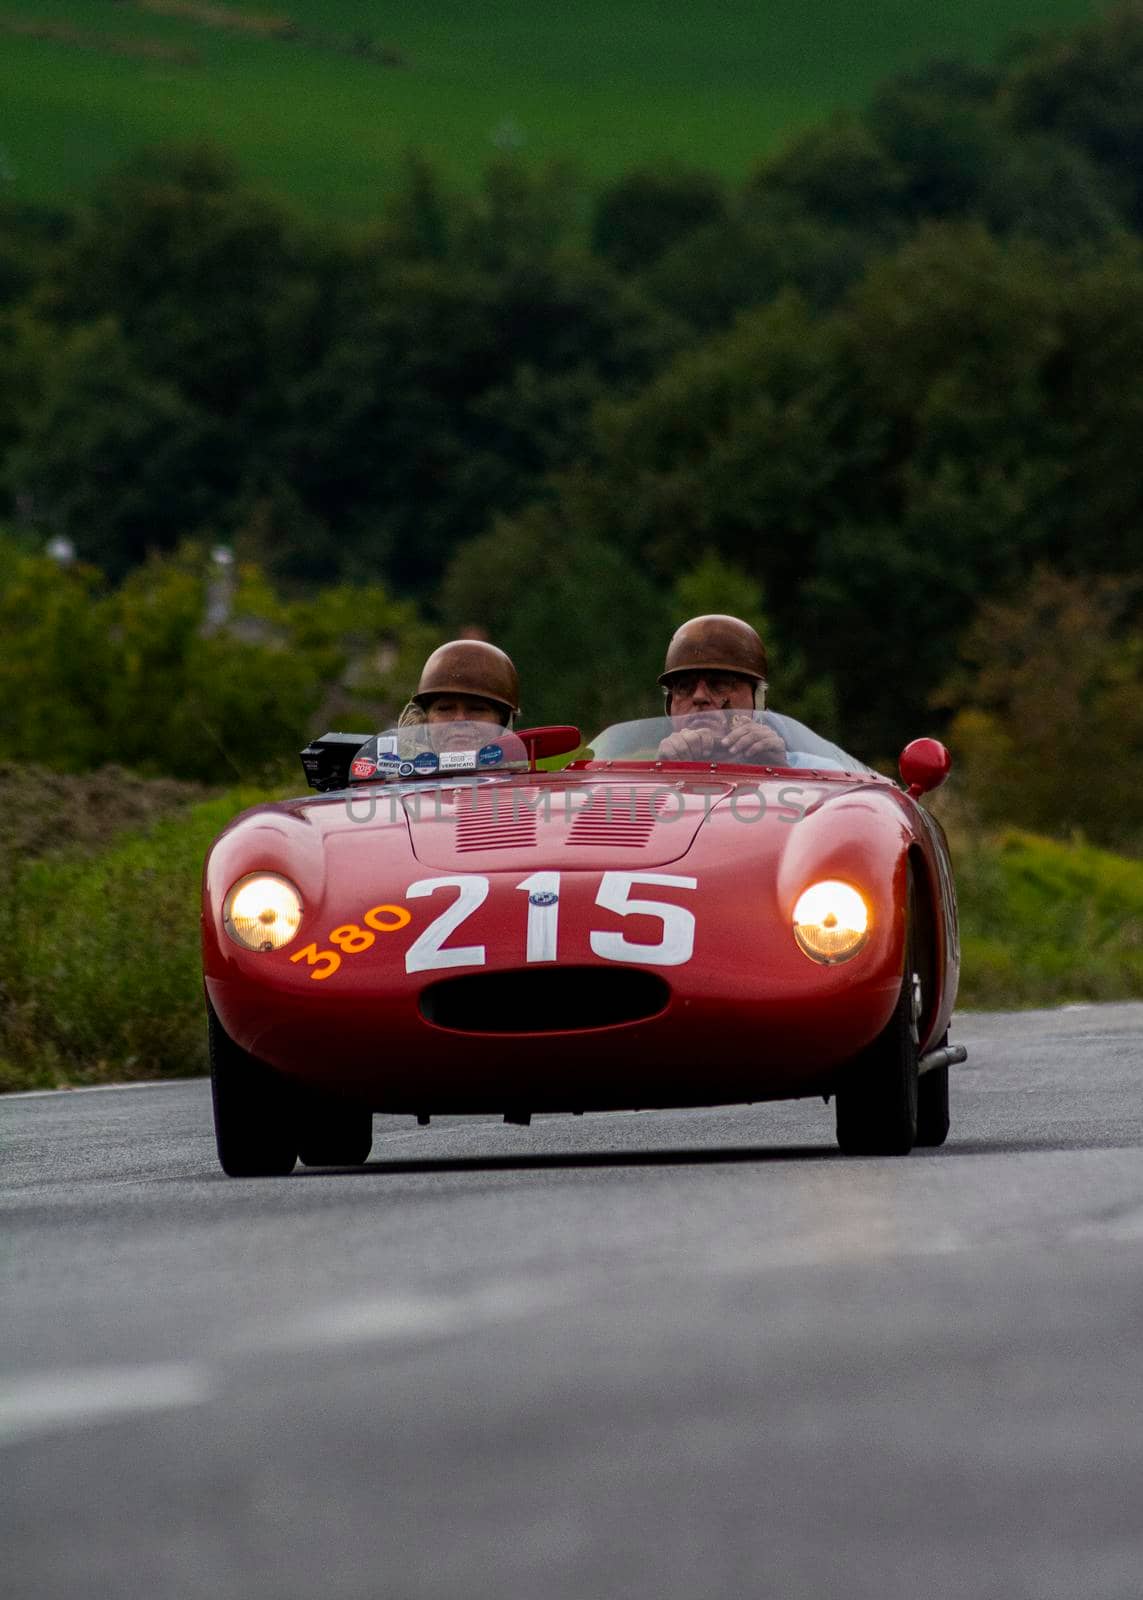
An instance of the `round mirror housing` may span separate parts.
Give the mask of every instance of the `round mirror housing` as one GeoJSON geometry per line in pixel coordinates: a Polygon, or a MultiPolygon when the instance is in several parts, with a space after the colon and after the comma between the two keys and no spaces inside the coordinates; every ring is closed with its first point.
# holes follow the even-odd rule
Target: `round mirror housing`
{"type": "Polygon", "coordinates": [[[907,745],[899,757],[899,771],[911,797],[916,798],[937,788],[948,778],[951,770],[951,757],[947,748],[937,740],[930,738],[920,738],[907,745]]]}

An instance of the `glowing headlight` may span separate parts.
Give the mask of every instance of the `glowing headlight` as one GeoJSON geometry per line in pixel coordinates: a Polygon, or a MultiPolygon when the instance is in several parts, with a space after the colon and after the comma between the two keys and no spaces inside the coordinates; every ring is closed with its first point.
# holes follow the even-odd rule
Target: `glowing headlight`
{"type": "Polygon", "coordinates": [[[808,887],[798,899],[793,916],[794,937],[802,951],[814,960],[827,964],[845,961],[857,953],[866,940],[869,929],[869,910],[861,894],[850,885],[836,880],[826,880],[808,887]]]}
{"type": "Polygon", "coordinates": [[[261,951],[280,949],[294,937],[300,925],[302,905],[298,891],[284,878],[268,874],[254,874],[240,880],[229,890],[224,905],[224,924],[230,936],[246,948],[261,951]]]}

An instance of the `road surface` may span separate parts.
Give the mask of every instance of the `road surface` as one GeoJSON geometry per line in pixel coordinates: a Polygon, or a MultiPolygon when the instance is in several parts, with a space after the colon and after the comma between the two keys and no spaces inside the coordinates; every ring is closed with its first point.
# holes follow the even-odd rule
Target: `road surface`
{"type": "Polygon", "coordinates": [[[945,1148],[900,1159],[843,1159],[821,1102],[538,1120],[527,1130],[493,1121],[378,1119],[367,1169],[246,1182],[224,1179],[215,1162],[206,1082],[0,1100],[0,1573],[10,1600],[136,1596],[159,1600],[287,1600],[293,1596],[407,1600],[815,1597],[1137,1600],[1143,1592],[1143,1004],[961,1017],[953,1035],[971,1054],[953,1073],[953,1132],[945,1148]]]}

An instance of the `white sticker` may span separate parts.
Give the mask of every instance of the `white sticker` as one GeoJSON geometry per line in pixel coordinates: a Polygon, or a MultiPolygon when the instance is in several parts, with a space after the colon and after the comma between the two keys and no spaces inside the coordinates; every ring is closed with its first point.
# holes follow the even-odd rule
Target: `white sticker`
{"type": "Polygon", "coordinates": [[[440,753],[439,762],[439,770],[443,771],[458,770],[473,770],[477,763],[477,753],[474,749],[470,751],[448,751],[440,753]]]}

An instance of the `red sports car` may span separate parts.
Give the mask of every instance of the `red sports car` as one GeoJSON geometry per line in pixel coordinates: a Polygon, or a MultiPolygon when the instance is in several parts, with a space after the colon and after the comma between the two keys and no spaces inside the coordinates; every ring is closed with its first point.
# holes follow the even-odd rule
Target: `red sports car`
{"type": "Polygon", "coordinates": [[[286,1174],[296,1165],[358,1164],[370,1155],[372,1113],[497,1113],[522,1124],[534,1113],[681,1106],[821,1095],[835,1098],[838,1143],[845,1152],[896,1154],[944,1141],[948,1128],[948,1067],[965,1053],[947,1042],[960,965],[955,897],[944,831],[917,800],[948,776],[948,753],[935,740],[916,740],[900,758],[905,790],[791,719],[762,712],[787,747],[781,767],[748,766],[715,748],[705,762],[669,760],[661,751],[674,726],[664,717],[610,727],[584,751],[574,727],[521,731],[469,724],[393,729],[372,739],[331,733],[302,753],[314,795],[258,807],[233,820],[205,860],[202,929],[217,1144],[223,1169],[232,1176],[286,1174]],[[579,751],[563,770],[538,770],[537,762],[579,751]]]}

